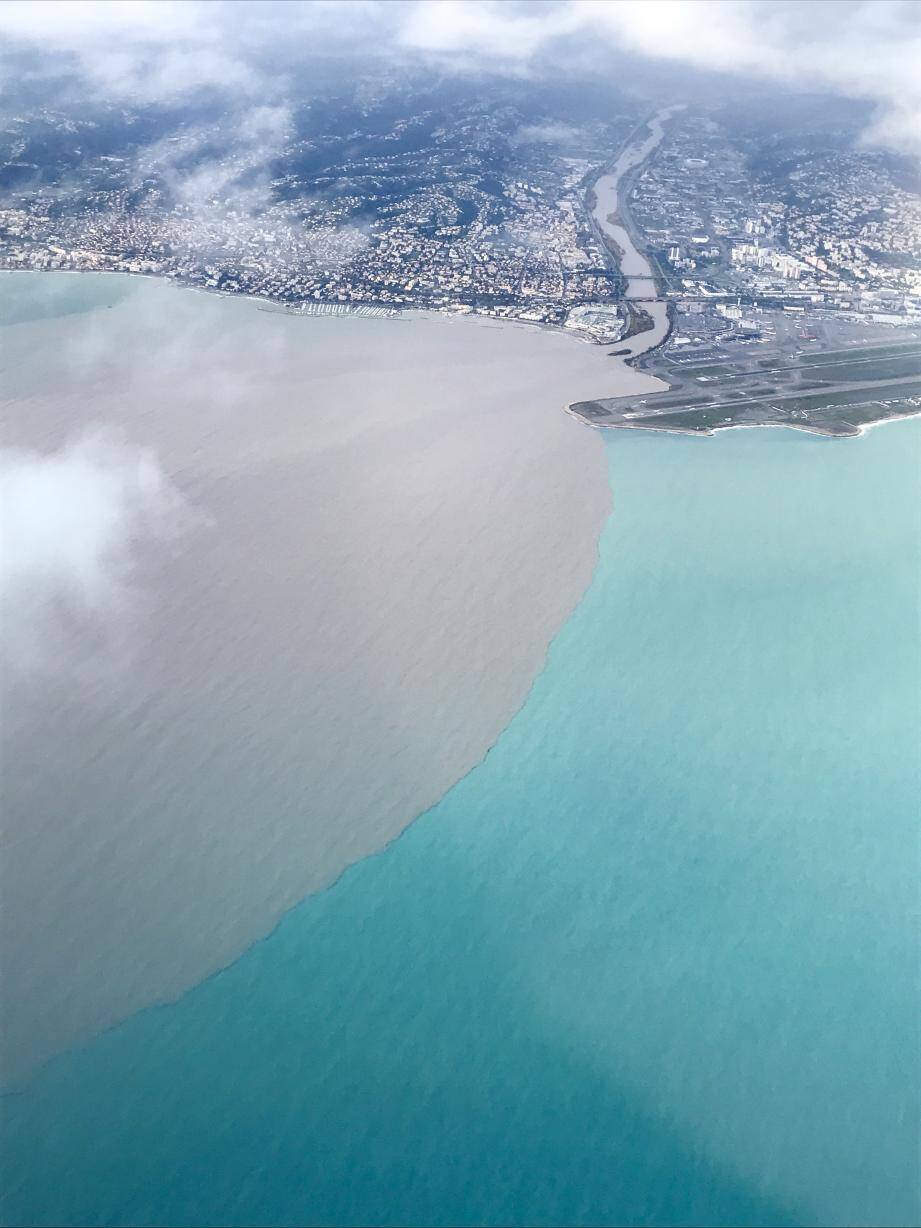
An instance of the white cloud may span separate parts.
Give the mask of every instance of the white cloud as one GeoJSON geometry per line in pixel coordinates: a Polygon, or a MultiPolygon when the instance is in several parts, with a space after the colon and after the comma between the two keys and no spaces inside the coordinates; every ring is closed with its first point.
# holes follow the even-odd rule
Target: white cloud
{"type": "Polygon", "coordinates": [[[24,672],[57,667],[73,635],[93,643],[94,651],[124,642],[122,620],[133,612],[133,584],[139,549],[176,531],[186,517],[182,499],[166,479],[153,454],[96,433],[76,440],[51,455],[16,449],[0,449],[0,611],[4,665],[24,672]]]}
{"type": "Polygon", "coordinates": [[[258,88],[259,82],[241,54],[222,33],[223,21],[215,22],[220,5],[209,16],[209,5],[175,0],[45,0],[40,4],[14,0],[0,5],[0,35],[7,43],[69,56],[98,94],[118,99],[129,97],[139,102],[164,101],[205,85],[249,91],[258,88]]]}
{"type": "Polygon", "coordinates": [[[166,137],[142,148],[134,168],[135,184],[155,175],[168,193],[172,202],[185,208],[190,216],[205,222],[212,222],[222,217],[221,204],[232,194],[234,211],[239,215],[256,214],[271,202],[272,196],[267,167],[284,146],[285,139],[291,131],[292,114],[286,106],[253,106],[222,126],[186,130],[179,136],[166,137]],[[210,143],[222,149],[220,158],[205,156],[210,143]]]}
{"type": "Polygon", "coordinates": [[[432,54],[461,57],[464,65],[487,62],[520,66],[543,56],[545,63],[564,62],[567,54],[579,58],[579,47],[604,47],[648,58],[670,60],[698,69],[770,80],[810,91],[828,91],[877,103],[881,115],[866,138],[921,154],[921,5],[915,0],[558,0],[537,0],[523,3],[495,0],[417,0],[398,34],[404,45],[432,54]]]}
{"type": "Polygon", "coordinates": [[[406,18],[399,32],[399,42],[418,50],[442,53],[472,52],[490,57],[514,60],[526,59],[543,49],[550,40],[572,32],[584,24],[584,16],[576,3],[546,3],[540,0],[530,3],[505,2],[495,3],[490,0],[420,0],[408,9],[406,18]]]}
{"type": "Polygon", "coordinates": [[[519,128],[514,135],[514,143],[519,145],[536,144],[546,144],[570,148],[582,138],[582,134],[578,128],[568,124],[557,122],[526,125],[519,128]]]}
{"type": "Polygon", "coordinates": [[[879,116],[870,137],[921,153],[921,4],[916,0],[341,0],[291,0],[287,3],[210,0],[47,0],[0,3],[0,37],[18,46],[69,54],[99,93],[142,101],[179,96],[197,86],[217,87],[249,103],[284,100],[298,63],[318,52],[435,58],[440,65],[469,71],[484,67],[517,73],[587,65],[604,72],[605,56],[628,54],[728,74],[770,80],[808,90],[827,90],[878,104],[879,116]]]}
{"type": "Polygon", "coordinates": [[[921,6],[914,0],[744,0],[660,0],[652,4],[638,0],[583,0],[577,5],[586,22],[627,50],[652,58],[666,58],[698,68],[740,75],[751,75],[808,90],[825,90],[877,103],[883,110],[871,136],[921,155],[921,6]]]}
{"type": "Polygon", "coordinates": [[[372,0],[140,0],[0,0],[0,45],[66,56],[101,99],[142,103],[174,101],[199,88],[221,89],[238,101],[275,100],[287,91],[287,67],[315,49],[348,51],[388,37],[402,3],[382,4],[372,0]]]}

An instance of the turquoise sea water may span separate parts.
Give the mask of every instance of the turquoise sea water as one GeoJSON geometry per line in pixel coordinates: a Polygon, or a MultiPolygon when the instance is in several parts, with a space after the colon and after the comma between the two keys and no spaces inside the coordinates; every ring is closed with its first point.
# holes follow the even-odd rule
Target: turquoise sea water
{"type": "Polygon", "coordinates": [[[607,440],[615,502],[592,587],[557,639],[528,700],[484,762],[384,852],[351,868],[332,889],[299,905],[267,940],[177,1003],[149,1010],[50,1065],[4,1104],[6,1222],[137,1224],[905,1224],[918,1222],[919,1047],[919,564],[921,560],[921,422],[912,420],[839,442],[781,430],[742,430],[707,440],[620,433],[607,440]]]}

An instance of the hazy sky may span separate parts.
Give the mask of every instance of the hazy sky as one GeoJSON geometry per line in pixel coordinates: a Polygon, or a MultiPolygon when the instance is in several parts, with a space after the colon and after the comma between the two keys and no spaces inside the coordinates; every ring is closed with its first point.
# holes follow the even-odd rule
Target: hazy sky
{"type": "Polygon", "coordinates": [[[375,54],[398,65],[425,59],[459,72],[491,70],[525,75],[563,70],[597,74],[625,56],[836,94],[873,103],[878,110],[867,139],[921,154],[921,3],[917,0],[384,0],[322,0],[250,3],[240,0],[45,0],[41,3],[9,0],[0,4],[0,36],[10,48],[62,53],[73,59],[94,91],[114,99],[169,100],[203,84],[233,91],[234,97],[277,103],[292,85],[286,74],[297,59],[319,53],[375,54]]]}

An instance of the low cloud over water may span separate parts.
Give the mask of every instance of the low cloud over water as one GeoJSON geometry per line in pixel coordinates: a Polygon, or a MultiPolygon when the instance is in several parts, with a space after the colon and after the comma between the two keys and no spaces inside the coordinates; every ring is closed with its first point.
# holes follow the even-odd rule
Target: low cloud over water
{"type": "Polygon", "coordinates": [[[163,539],[179,531],[184,505],[151,450],[120,441],[117,436],[101,430],[69,440],[49,454],[26,448],[0,448],[0,614],[5,629],[1,648],[4,668],[19,673],[60,669],[68,658],[71,639],[79,639],[84,656],[91,645],[102,654],[125,647],[124,619],[130,619],[138,594],[133,584],[138,553],[153,539],[163,539]]]}

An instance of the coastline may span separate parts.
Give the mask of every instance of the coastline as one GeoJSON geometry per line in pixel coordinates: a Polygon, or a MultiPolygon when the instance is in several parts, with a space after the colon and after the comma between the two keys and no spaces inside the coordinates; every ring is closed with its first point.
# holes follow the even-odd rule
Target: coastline
{"type": "MultiPolygon", "coordinates": [[[[660,376],[645,369],[646,362],[668,343],[676,327],[676,308],[671,300],[655,300],[664,304],[667,322],[665,334],[638,352],[615,348],[655,330],[655,326],[626,336],[615,342],[596,339],[577,329],[569,329],[564,325],[511,317],[492,316],[473,308],[468,310],[428,307],[388,308],[378,315],[366,316],[360,314],[362,306],[380,307],[380,304],[362,304],[322,303],[317,306],[343,307],[344,311],[329,314],[286,310],[286,304],[266,296],[234,293],[178,280],[162,274],[116,270],[33,270],[2,268],[0,274],[61,275],[123,277],[200,293],[221,300],[248,302],[265,311],[267,305],[281,309],[265,313],[291,319],[372,320],[376,322],[406,322],[407,318],[465,320],[495,328],[520,326],[577,341],[594,349],[605,348],[607,356],[616,356],[623,366],[653,379],[660,380],[660,376]]],[[[863,423],[846,432],[826,430],[793,422],[732,422],[701,430],[642,425],[625,422],[612,423],[592,422],[573,410],[574,401],[563,403],[562,410],[582,425],[599,430],[643,430],[657,433],[712,437],[720,431],[750,428],[784,427],[827,438],[857,438],[877,426],[921,415],[921,408],[907,413],[894,414],[863,423]]],[[[626,304],[633,301],[650,305],[649,300],[623,300],[626,304]]]]}
{"type": "Polygon", "coordinates": [[[921,409],[906,413],[893,414],[861,424],[849,432],[829,431],[816,427],[795,422],[734,422],[702,430],[673,427],[655,427],[644,424],[624,422],[614,423],[590,422],[567,405],[564,410],[580,420],[582,424],[592,429],[602,431],[630,431],[711,438],[720,432],[745,429],[790,429],[825,438],[852,439],[863,435],[875,428],[894,422],[921,417],[921,409]]]}
{"type": "MultiPolygon", "coordinates": [[[[629,136],[614,160],[586,182],[583,203],[595,231],[616,263],[623,291],[622,301],[629,312],[632,303],[654,319],[652,327],[633,334],[627,331],[625,342],[652,334],[643,348],[623,355],[624,362],[639,370],[645,370],[649,360],[670,338],[676,326],[676,308],[673,301],[665,297],[659,273],[641,249],[642,237],[637,232],[627,204],[631,182],[664,137],[664,124],[681,105],[662,109],[638,126],[629,136]],[[664,311],[664,321],[657,320],[655,308],[664,311]],[[649,298],[646,287],[651,287],[657,297],[649,298]]],[[[575,401],[567,403],[566,410],[585,424],[600,429],[654,431],[658,433],[713,436],[720,431],[746,426],[785,426],[824,437],[854,438],[887,421],[919,416],[921,408],[880,417],[858,424],[840,423],[841,429],[825,429],[820,425],[789,421],[731,421],[700,427],[654,426],[655,412],[643,416],[643,421],[601,421],[578,412],[575,401]]],[[[675,386],[669,379],[668,372],[646,371],[664,384],[663,392],[675,386]]]]}
{"type": "Polygon", "coordinates": [[[228,291],[172,277],[163,273],[108,269],[37,269],[1,266],[0,275],[9,274],[36,276],[110,277],[131,279],[198,293],[214,298],[252,303],[268,314],[305,319],[372,319],[383,322],[395,323],[411,316],[483,320],[496,326],[521,325],[578,340],[597,347],[615,344],[609,341],[597,340],[584,332],[552,322],[533,320],[515,316],[496,316],[472,306],[454,305],[445,307],[418,305],[394,305],[376,302],[354,303],[335,300],[307,301],[309,306],[342,308],[341,312],[315,312],[298,310],[296,305],[264,295],[228,291]],[[371,308],[381,314],[365,315],[360,313],[371,308]]]}

